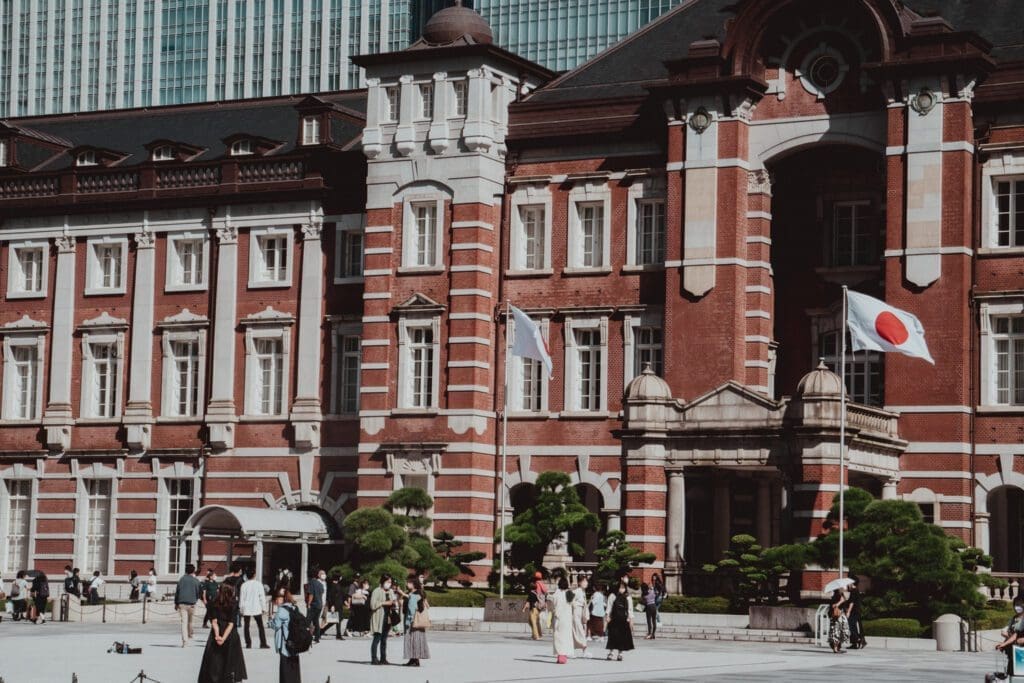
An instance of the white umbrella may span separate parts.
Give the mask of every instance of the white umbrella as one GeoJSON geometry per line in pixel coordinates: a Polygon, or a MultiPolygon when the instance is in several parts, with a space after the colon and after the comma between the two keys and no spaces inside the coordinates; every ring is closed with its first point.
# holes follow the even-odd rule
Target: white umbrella
{"type": "Polygon", "coordinates": [[[846,576],[845,578],[839,578],[829,582],[822,590],[826,593],[830,593],[836,590],[843,589],[856,582],[855,580],[846,576]]]}

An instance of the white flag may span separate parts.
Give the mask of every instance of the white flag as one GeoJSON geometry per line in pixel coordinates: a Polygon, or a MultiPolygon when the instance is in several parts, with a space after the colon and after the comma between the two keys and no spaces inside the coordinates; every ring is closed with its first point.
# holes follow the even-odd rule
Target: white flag
{"type": "Polygon", "coordinates": [[[910,313],[893,307],[878,299],[852,291],[847,291],[848,310],[847,321],[854,351],[864,349],[886,352],[896,352],[926,360],[934,365],[925,340],[924,329],[917,317],[910,313]]]}
{"type": "Polygon", "coordinates": [[[553,377],[553,363],[539,326],[522,311],[514,306],[509,305],[514,320],[513,335],[513,341],[511,351],[512,355],[538,360],[543,363],[549,377],[553,377]]]}

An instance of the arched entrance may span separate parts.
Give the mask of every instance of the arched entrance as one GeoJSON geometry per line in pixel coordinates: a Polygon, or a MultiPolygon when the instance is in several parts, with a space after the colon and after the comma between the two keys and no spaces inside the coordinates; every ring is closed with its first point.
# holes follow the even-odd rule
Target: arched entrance
{"type": "Polygon", "coordinates": [[[582,555],[573,557],[576,562],[589,563],[597,563],[596,553],[601,539],[607,531],[607,514],[604,510],[603,495],[594,485],[582,483],[575,486],[580,500],[589,511],[597,515],[600,521],[599,528],[595,530],[582,530],[570,532],[570,543],[579,545],[583,550],[582,555]]]}
{"type": "MultiPolygon", "coordinates": [[[[773,336],[778,345],[775,382],[776,398],[792,392],[807,369],[815,366],[821,357],[836,372],[840,361],[841,285],[880,297],[885,221],[885,158],[869,149],[845,145],[818,145],[802,151],[792,152],[769,163],[772,181],[771,257],[775,306],[773,336]]],[[[854,402],[880,406],[885,403],[881,354],[860,352],[854,355],[848,345],[846,378],[849,395],[854,402]]]]}
{"type": "Polygon", "coordinates": [[[1018,574],[1024,572],[1024,525],[1020,524],[1024,516],[1024,490],[1014,486],[1001,486],[988,493],[989,529],[989,548],[993,561],[992,572],[1018,574]]]}

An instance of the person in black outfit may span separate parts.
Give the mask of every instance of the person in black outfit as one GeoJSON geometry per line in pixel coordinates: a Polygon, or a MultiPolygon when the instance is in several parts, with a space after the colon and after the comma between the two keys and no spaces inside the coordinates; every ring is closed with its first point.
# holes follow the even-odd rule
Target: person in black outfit
{"type": "Polygon", "coordinates": [[[64,569],[66,573],[64,583],[64,589],[66,593],[81,598],[81,585],[80,572],[79,568],[72,568],[69,566],[64,569]]]}
{"type": "Polygon", "coordinates": [[[203,628],[208,628],[211,618],[211,607],[217,593],[219,585],[217,581],[216,573],[211,569],[206,573],[206,578],[202,583],[203,596],[202,601],[206,607],[203,624],[203,628]]]}
{"type": "Polygon", "coordinates": [[[344,640],[341,628],[344,604],[347,599],[347,594],[344,587],[341,582],[341,577],[337,574],[331,573],[328,584],[326,600],[328,610],[337,612],[338,617],[338,621],[335,625],[336,635],[336,639],[340,640],[344,640]]]}
{"type": "Polygon", "coordinates": [[[46,607],[49,597],[49,582],[45,572],[38,571],[33,580],[31,586],[31,595],[34,605],[35,623],[43,624],[46,620],[45,615],[46,607]]]}
{"type": "Polygon", "coordinates": [[[240,638],[236,627],[237,609],[234,589],[226,583],[220,586],[215,599],[209,608],[211,612],[211,631],[206,646],[197,683],[232,683],[246,680],[247,674],[240,638]]]}
{"type": "Polygon", "coordinates": [[[847,599],[847,619],[849,624],[850,636],[850,644],[849,649],[863,649],[867,644],[863,634],[861,618],[861,604],[862,596],[859,591],[857,583],[855,582],[849,587],[849,595],[847,599]]]}

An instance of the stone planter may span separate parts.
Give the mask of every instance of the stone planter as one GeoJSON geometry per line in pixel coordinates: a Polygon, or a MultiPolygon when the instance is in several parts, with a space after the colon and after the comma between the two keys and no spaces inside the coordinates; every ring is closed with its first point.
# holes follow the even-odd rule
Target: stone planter
{"type": "Polygon", "coordinates": [[[809,608],[782,606],[750,606],[749,611],[749,628],[761,630],[780,630],[787,631],[804,630],[813,631],[813,626],[815,619],[816,607],[809,608]]]}

